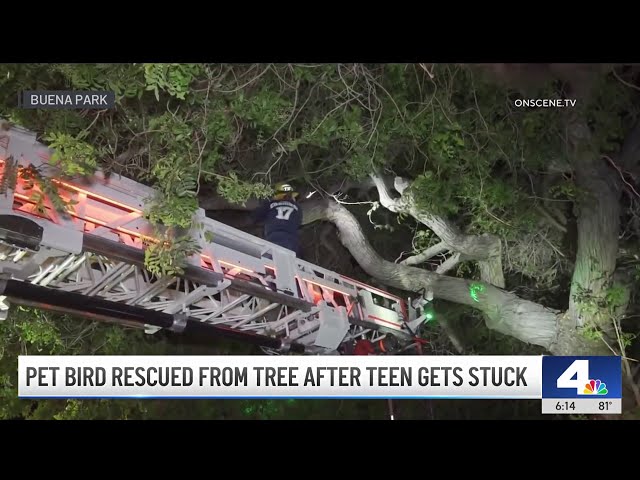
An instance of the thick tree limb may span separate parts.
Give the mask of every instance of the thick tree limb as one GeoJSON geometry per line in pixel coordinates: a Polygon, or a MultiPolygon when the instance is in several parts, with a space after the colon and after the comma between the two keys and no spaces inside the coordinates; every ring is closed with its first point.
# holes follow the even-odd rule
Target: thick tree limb
{"type": "Polygon", "coordinates": [[[403,265],[408,265],[408,266],[421,264],[427,261],[435,256],[448,250],[450,248],[443,242],[439,242],[439,243],[428,248],[419,254],[409,257],[399,263],[403,265]]]}
{"type": "Polygon", "coordinates": [[[393,212],[408,214],[431,229],[452,251],[459,252],[467,259],[478,260],[487,264],[480,270],[491,274],[483,279],[500,288],[504,288],[505,284],[502,266],[502,253],[500,239],[492,235],[486,235],[477,236],[464,234],[454,225],[442,217],[425,212],[417,207],[413,198],[407,191],[407,181],[402,179],[393,180],[396,190],[403,193],[400,198],[393,198],[389,192],[383,178],[378,175],[371,175],[379,194],[380,202],[383,206],[393,212]]]}
{"type": "Polygon", "coordinates": [[[357,219],[341,204],[331,201],[307,202],[304,212],[304,223],[320,220],[328,220],[335,224],[339,232],[340,241],[349,251],[365,272],[378,279],[386,285],[408,291],[418,291],[423,288],[432,290],[436,298],[477,308],[485,314],[488,327],[499,332],[519,339],[525,342],[550,348],[555,344],[557,330],[556,325],[558,312],[533,302],[527,301],[487,283],[446,276],[415,267],[396,264],[380,257],[367,240],[357,219]]]}
{"type": "Polygon", "coordinates": [[[436,273],[440,274],[444,274],[456,267],[460,261],[461,257],[460,253],[456,252],[436,268],[436,273]]]}
{"type": "Polygon", "coordinates": [[[480,278],[484,281],[504,289],[504,275],[502,267],[502,262],[497,260],[482,260],[478,262],[480,273],[480,278]]]}

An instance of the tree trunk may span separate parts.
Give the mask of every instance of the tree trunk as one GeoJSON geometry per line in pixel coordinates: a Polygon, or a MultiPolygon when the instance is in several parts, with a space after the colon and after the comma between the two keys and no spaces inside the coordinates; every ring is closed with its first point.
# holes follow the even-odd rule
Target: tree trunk
{"type": "Polygon", "coordinates": [[[578,239],[576,258],[570,293],[569,316],[574,326],[598,330],[608,335],[613,331],[612,315],[606,301],[606,293],[612,282],[616,267],[620,222],[619,185],[618,180],[591,144],[592,137],[589,128],[583,120],[575,119],[569,123],[569,142],[573,151],[573,163],[579,198],[576,203],[578,239]]]}
{"type": "Polygon", "coordinates": [[[611,175],[604,163],[596,164],[592,162],[576,172],[577,183],[580,190],[584,192],[584,197],[579,201],[577,225],[578,232],[576,261],[572,282],[569,312],[576,326],[590,325],[604,328],[607,317],[594,302],[602,300],[611,282],[615,271],[618,248],[618,238],[620,223],[620,208],[617,189],[611,180],[611,175]]]}

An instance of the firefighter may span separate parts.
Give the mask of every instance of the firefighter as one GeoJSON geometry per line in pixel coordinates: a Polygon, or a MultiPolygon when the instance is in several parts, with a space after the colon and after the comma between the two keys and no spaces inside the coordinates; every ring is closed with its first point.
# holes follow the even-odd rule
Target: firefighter
{"type": "Polygon", "coordinates": [[[254,211],[253,216],[255,223],[264,223],[264,235],[266,240],[270,242],[292,251],[298,256],[300,256],[299,236],[299,229],[302,222],[302,210],[297,201],[298,193],[289,183],[280,183],[275,186],[275,193],[273,199],[265,201],[254,211]]]}

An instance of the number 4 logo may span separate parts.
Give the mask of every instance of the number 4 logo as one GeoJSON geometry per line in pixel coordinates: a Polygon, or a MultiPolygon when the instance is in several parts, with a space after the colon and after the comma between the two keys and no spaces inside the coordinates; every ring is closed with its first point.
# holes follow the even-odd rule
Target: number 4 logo
{"type": "Polygon", "coordinates": [[[284,207],[280,206],[282,207],[277,207],[277,213],[276,218],[282,220],[289,220],[290,217],[294,209],[291,207],[284,207]]]}
{"type": "Polygon", "coordinates": [[[589,383],[589,360],[576,360],[557,378],[557,388],[566,388],[575,389],[578,395],[584,394],[585,385],[589,383]]]}

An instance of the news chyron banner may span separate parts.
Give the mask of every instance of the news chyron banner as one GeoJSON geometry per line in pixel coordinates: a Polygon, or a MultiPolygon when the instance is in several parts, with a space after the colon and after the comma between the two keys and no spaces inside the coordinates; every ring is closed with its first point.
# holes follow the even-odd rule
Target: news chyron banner
{"type": "Polygon", "coordinates": [[[250,398],[405,399],[541,399],[543,414],[621,413],[621,365],[619,357],[469,356],[42,356],[19,356],[19,397],[24,398],[169,398],[177,399],[210,398],[245,399],[250,398]]]}

